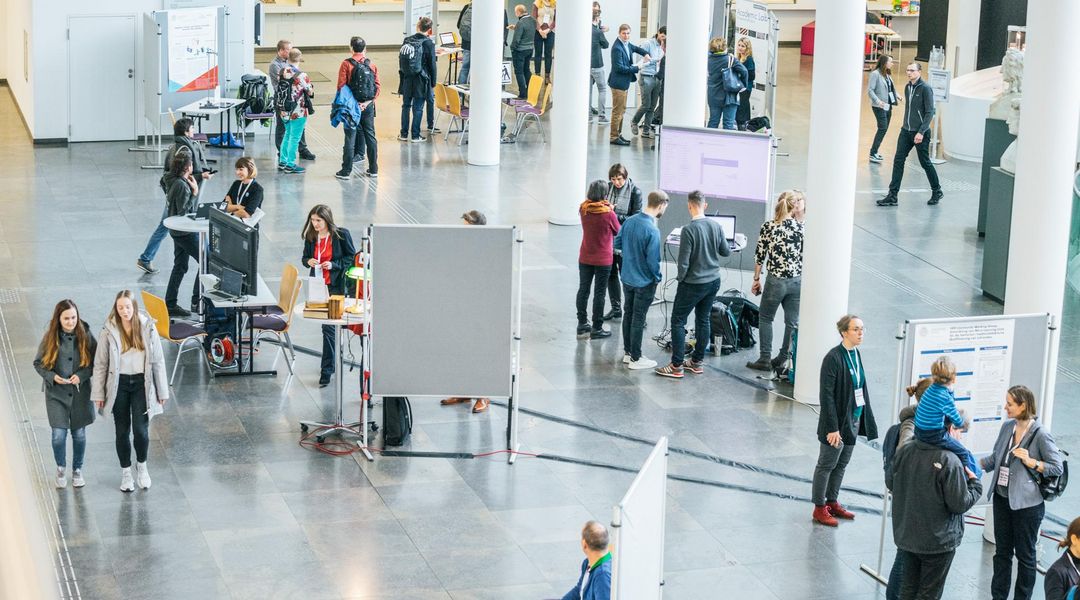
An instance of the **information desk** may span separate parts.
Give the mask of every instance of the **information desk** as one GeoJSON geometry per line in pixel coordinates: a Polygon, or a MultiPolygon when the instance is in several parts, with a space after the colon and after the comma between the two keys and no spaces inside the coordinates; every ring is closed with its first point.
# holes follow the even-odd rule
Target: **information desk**
{"type": "MultiPolygon", "coordinates": [[[[170,231],[197,233],[199,238],[198,245],[198,261],[199,267],[196,277],[200,299],[204,293],[201,275],[207,274],[207,262],[206,249],[208,245],[209,219],[201,219],[197,220],[185,215],[178,215],[165,218],[163,223],[170,231]]],[[[200,300],[199,313],[202,314],[202,304],[200,300]]]]}
{"type": "Polygon", "coordinates": [[[214,376],[277,375],[277,370],[265,370],[255,371],[254,366],[255,333],[253,315],[267,312],[268,309],[277,305],[278,301],[259,273],[257,279],[256,294],[233,299],[226,299],[215,297],[214,292],[207,292],[203,299],[211,301],[214,307],[222,309],[233,309],[235,313],[234,329],[237,341],[237,369],[233,371],[221,371],[214,376]],[[247,315],[248,335],[246,341],[243,334],[243,327],[240,317],[241,313],[247,315]],[[243,359],[246,349],[248,358],[248,370],[244,369],[243,359]]]}
{"type": "MultiPolygon", "coordinates": [[[[367,416],[368,383],[366,375],[366,366],[363,359],[365,338],[368,332],[367,325],[370,321],[370,312],[365,315],[357,313],[343,312],[342,319],[317,318],[304,315],[304,303],[299,303],[294,309],[294,316],[319,325],[328,325],[336,327],[334,392],[337,411],[335,420],[330,423],[315,421],[301,421],[301,431],[306,433],[310,428],[317,431],[317,440],[321,442],[324,437],[336,433],[340,435],[348,434],[359,438],[359,446],[361,451],[369,461],[374,461],[373,456],[368,449],[368,431],[366,426],[367,416]],[[344,422],[343,409],[343,385],[345,374],[342,367],[345,331],[347,327],[357,325],[364,327],[363,332],[360,336],[361,346],[360,378],[361,388],[360,419],[355,422],[344,422]]],[[[357,303],[357,299],[345,298],[345,308],[348,309],[357,303]]]]}
{"type": "Polygon", "coordinates": [[[233,137],[232,125],[232,114],[236,108],[244,104],[247,100],[241,99],[220,98],[213,100],[215,108],[203,108],[202,106],[208,100],[204,98],[179,108],[179,112],[185,117],[193,117],[197,123],[198,132],[201,133],[201,124],[203,119],[208,119],[215,115],[219,116],[219,127],[220,135],[218,144],[206,143],[209,146],[229,148],[230,146],[225,142],[233,137]]]}

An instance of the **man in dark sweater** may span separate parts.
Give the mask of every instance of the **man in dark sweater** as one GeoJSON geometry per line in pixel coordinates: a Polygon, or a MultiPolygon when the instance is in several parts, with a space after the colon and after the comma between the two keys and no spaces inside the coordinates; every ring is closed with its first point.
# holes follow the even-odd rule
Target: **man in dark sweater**
{"type": "Polygon", "coordinates": [[[609,123],[605,115],[608,91],[604,69],[603,50],[610,47],[606,35],[609,28],[601,23],[601,10],[598,4],[594,2],[593,11],[591,53],[590,78],[590,98],[593,84],[595,85],[598,95],[598,103],[596,109],[590,108],[591,114],[598,115],[598,123],[609,123]]]}
{"type": "Polygon", "coordinates": [[[921,64],[913,62],[907,66],[906,71],[909,81],[905,88],[905,112],[894,159],[893,171],[888,194],[875,203],[879,206],[897,206],[899,193],[904,171],[905,161],[911,150],[915,148],[921,165],[929,181],[932,193],[927,205],[937,205],[943,197],[938,175],[929,155],[930,137],[930,126],[935,113],[934,95],[932,89],[921,77],[921,64]]]}
{"type": "Polygon", "coordinates": [[[441,51],[436,49],[431,38],[433,23],[430,17],[421,17],[417,23],[417,32],[403,40],[402,48],[399,52],[399,93],[402,98],[401,129],[397,140],[409,142],[423,142],[427,140],[420,135],[420,126],[425,104],[432,91],[437,80],[437,56],[441,51]],[[402,70],[402,66],[410,62],[410,58],[416,53],[420,54],[420,73],[407,73],[402,70]]]}
{"type": "MultiPolygon", "coordinates": [[[[983,492],[982,484],[952,451],[914,439],[898,449],[890,472],[886,473],[886,485],[893,493],[893,532],[898,551],[903,553],[903,577],[900,598],[940,599],[956,549],[962,541],[964,530],[963,515],[976,504],[983,492]]],[[[961,431],[953,426],[948,433],[955,438],[961,431]]]]}
{"type": "Polygon", "coordinates": [[[536,29],[536,21],[521,3],[515,7],[515,13],[517,20],[515,24],[511,26],[513,30],[510,46],[513,65],[518,91],[518,99],[527,99],[529,81],[531,77],[529,62],[534,50],[534,40],[536,29]]]}
{"type": "Polygon", "coordinates": [[[721,285],[720,258],[731,255],[725,233],[719,223],[706,217],[707,204],[701,191],[692,191],[688,197],[688,207],[692,221],[681,229],[677,269],[678,284],[671,317],[671,333],[672,359],[670,364],[654,369],[658,375],[673,378],[682,378],[684,369],[696,374],[702,374],[704,354],[711,338],[711,307],[721,285]],[[691,310],[695,313],[695,344],[691,358],[685,359],[685,326],[691,310]]]}

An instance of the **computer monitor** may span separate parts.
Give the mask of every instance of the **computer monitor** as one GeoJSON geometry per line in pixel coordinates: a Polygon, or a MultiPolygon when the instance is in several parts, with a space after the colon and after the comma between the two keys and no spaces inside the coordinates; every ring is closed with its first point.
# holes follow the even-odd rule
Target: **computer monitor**
{"type": "Polygon", "coordinates": [[[439,35],[439,41],[441,46],[456,46],[457,44],[455,37],[453,32],[440,32],[439,35]]]}
{"type": "Polygon", "coordinates": [[[736,215],[723,215],[715,214],[713,215],[707,215],[708,218],[720,224],[726,239],[729,245],[733,244],[736,231],[736,215]]]}
{"type": "Polygon", "coordinates": [[[242,295],[253,295],[257,293],[258,255],[258,230],[247,225],[241,220],[215,207],[210,209],[208,272],[222,279],[223,269],[228,268],[243,274],[242,295]]]}

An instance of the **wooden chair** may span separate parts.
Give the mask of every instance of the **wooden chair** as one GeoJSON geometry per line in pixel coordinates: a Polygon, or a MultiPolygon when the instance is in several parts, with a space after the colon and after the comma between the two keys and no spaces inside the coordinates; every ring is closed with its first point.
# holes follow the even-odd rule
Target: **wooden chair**
{"type": "Polygon", "coordinates": [[[530,104],[519,105],[515,106],[515,111],[517,115],[517,121],[513,136],[516,139],[528,118],[532,117],[535,121],[538,127],[542,142],[546,143],[541,117],[544,115],[549,104],[553,85],[547,85],[544,90],[542,101],[538,106],[530,104]]]}
{"type": "Polygon", "coordinates": [[[540,75],[532,75],[529,81],[525,99],[511,99],[507,102],[512,106],[527,104],[535,106],[539,103],[544,80],[540,75]]]}
{"type": "Polygon", "coordinates": [[[277,339],[278,351],[275,356],[271,370],[273,370],[280,355],[288,349],[287,364],[290,374],[293,374],[293,365],[296,357],[289,332],[294,309],[298,300],[302,284],[298,276],[298,271],[296,267],[290,264],[286,264],[283,270],[281,285],[279,289],[278,304],[265,314],[257,314],[252,316],[252,328],[257,331],[255,339],[256,344],[260,341],[263,335],[272,335],[277,339]]]}
{"type": "Polygon", "coordinates": [[[178,349],[169,385],[173,385],[180,359],[183,353],[193,350],[199,352],[209,375],[212,375],[207,357],[202,350],[202,345],[206,332],[202,327],[185,322],[170,323],[170,319],[165,300],[146,291],[141,292],[143,304],[152,319],[156,319],[155,327],[160,337],[177,345],[178,349]],[[195,342],[189,346],[188,342],[195,342]]]}
{"type": "Polygon", "coordinates": [[[438,128],[439,120],[443,113],[449,113],[448,108],[447,97],[449,92],[444,84],[440,83],[436,83],[434,90],[434,106],[439,112],[435,117],[433,124],[435,128],[438,128]]]}
{"type": "Polygon", "coordinates": [[[446,93],[445,97],[447,101],[448,113],[452,116],[444,137],[446,141],[453,128],[455,121],[460,121],[461,127],[458,145],[462,144],[465,135],[467,131],[469,118],[469,109],[462,108],[460,98],[457,93],[446,93]]]}

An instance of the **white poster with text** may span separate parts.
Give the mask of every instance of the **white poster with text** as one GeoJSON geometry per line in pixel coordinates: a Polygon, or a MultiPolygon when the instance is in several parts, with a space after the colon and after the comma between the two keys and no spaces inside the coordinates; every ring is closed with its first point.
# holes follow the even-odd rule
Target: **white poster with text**
{"type": "Polygon", "coordinates": [[[184,92],[216,89],[218,85],[218,7],[202,8],[178,9],[168,12],[168,76],[170,92],[184,92]]]}

